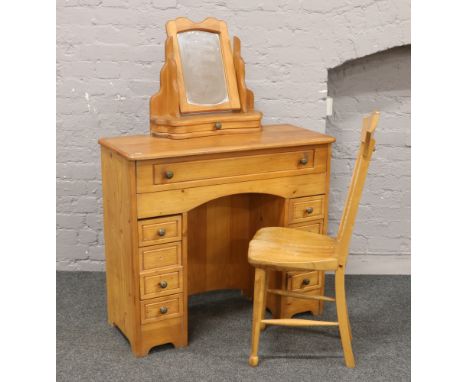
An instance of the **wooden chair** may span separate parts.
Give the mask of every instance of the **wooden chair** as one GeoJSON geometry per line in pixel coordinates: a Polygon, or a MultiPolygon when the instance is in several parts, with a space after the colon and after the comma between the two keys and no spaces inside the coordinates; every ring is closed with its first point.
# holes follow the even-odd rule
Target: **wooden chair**
{"type": "Polygon", "coordinates": [[[249,263],[255,267],[255,276],[252,333],[252,344],[249,364],[255,367],[258,363],[258,352],[260,332],[267,325],[273,325],[303,327],[314,326],[338,326],[342,344],[346,366],[351,368],[355,367],[355,362],[351,343],[352,339],[345,295],[345,269],[352,232],[369,164],[374,150],[375,142],[373,135],[379,119],[379,112],[374,112],[363,120],[359,151],[355,165],[337,237],[317,234],[291,228],[277,227],[262,228],[256,234],[250,243],[248,257],[249,263]],[[302,319],[264,319],[266,299],[266,293],[285,295],[293,298],[312,299],[327,301],[335,301],[336,305],[338,321],[334,322],[302,319]],[[335,298],[323,296],[312,296],[304,294],[267,289],[268,281],[268,270],[291,271],[308,271],[315,270],[335,272],[335,298]]]}

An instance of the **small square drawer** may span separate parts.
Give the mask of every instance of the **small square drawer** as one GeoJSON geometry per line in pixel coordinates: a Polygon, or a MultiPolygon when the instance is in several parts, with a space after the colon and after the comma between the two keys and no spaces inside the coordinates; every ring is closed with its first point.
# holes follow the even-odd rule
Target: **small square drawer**
{"type": "Polygon", "coordinates": [[[288,289],[291,291],[302,291],[314,289],[320,287],[321,283],[321,278],[322,272],[314,271],[305,273],[288,272],[288,289]]]}
{"type": "Polygon", "coordinates": [[[175,242],[173,243],[163,244],[145,247],[139,249],[140,269],[140,273],[147,273],[156,269],[182,265],[181,258],[181,242],[175,242]]]}
{"type": "Polygon", "coordinates": [[[288,226],[291,228],[293,228],[306,231],[313,233],[322,234],[323,232],[323,220],[317,220],[315,221],[311,221],[304,224],[305,223],[294,224],[288,226]]]}
{"type": "Polygon", "coordinates": [[[291,198],[289,208],[289,224],[299,223],[310,220],[319,219],[324,217],[324,205],[325,195],[318,195],[316,196],[305,197],[292,199],[291,198]]]}
{"type": "Polygon", "coordinates": [[[171,216],[159,218],[141,220],[138,222],[139,240],[139,246],[146,246],[177,241],[181,240],[181,218],[180,214],[175,216],[171,216]]]}
{"type": "Polygon", "coordinates": [[[175,294],[164,297],[145,301],[141,302],[141,323],[146,324],[159,321],[166,319],[180,317],[183,313],[183,294],[175,294]]]}
{"type": "Polygon", "coordinates": [[[140,295],[141,299],[146,299],[175,293],[182,292],[183,288],[183,273],[182,269],[171,272],[156,274],[156,273],[140,276],[140,295]]]}

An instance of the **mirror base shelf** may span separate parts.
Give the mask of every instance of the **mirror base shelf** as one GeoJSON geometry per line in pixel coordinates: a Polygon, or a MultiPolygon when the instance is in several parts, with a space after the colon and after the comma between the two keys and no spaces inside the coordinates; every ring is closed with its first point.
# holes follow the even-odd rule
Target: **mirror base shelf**
{"type": "Polygon", "coordinates": [[[261,123],[262,113],[254,111],[244,113],[236,112],[214,113],[200,115],[182,116],[178,118],[174,118],[169,116],[157,117],[151,119],[151,134],[160,137],[165,137],[173,139],[182,139],[213,135],[221,135],[239,133],[261,132],[261,123]]]}

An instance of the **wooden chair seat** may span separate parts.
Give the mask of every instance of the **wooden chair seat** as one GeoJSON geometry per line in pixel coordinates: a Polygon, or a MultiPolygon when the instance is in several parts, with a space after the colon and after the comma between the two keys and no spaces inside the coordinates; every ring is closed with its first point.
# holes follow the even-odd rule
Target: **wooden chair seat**
{"type": "Polygon", "coordinates": [[[256,267],[260,267],[284,270],[336,270],[338,266],[338,257],[336,253],[336,239],[323,235],[308,232],[292,228],[278,227],[267,227],[259,230],[249,244],[249,250],[248,259],[250,263],[256,267]]]}

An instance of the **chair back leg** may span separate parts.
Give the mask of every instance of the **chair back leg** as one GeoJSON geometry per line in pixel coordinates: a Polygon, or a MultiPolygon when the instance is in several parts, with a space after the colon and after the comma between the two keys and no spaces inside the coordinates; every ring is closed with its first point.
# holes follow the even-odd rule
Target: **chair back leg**
{"type": "Polygon", "coordinates": [[[353,337],[352,338],[352,333],[349,317],[349,311],[348,314],[348,328],[350,340],[352,341],[353,337]]]}
{"type": "Polygon", "coordinates": [[[336,305],[340,335],[346,366],[350,368],[355,368],[355,363],[351,341],[351,335],[348,312],[347,308],[345,290],[345,278],[344,267],[340,266],[335,273],[335,281],[336,305]]]}

